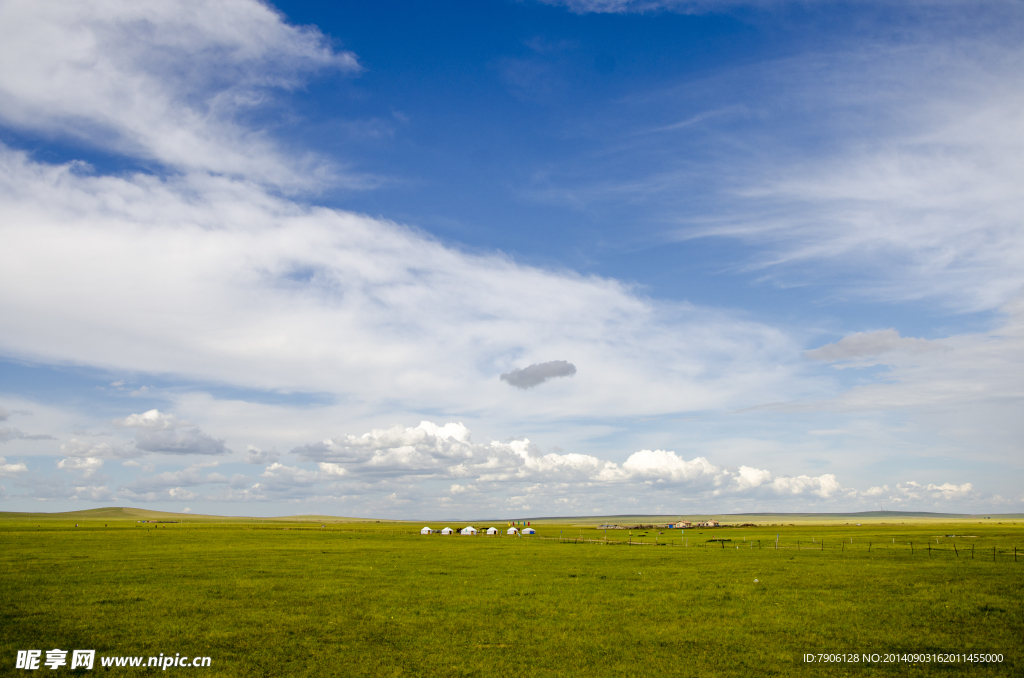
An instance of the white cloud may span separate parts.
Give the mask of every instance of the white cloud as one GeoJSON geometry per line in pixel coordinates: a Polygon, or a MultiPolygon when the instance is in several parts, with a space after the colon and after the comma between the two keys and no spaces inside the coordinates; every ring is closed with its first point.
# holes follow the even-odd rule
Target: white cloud
{"type": "Polygon", "coordinates": [[[472,442],[469,430],[461,424],[449,423],[442,427],[427,421],[416,427],[375,430],[361,436],[342,436],[292,450],[304,459],[319,461],[319,475],[275,464],[267,469],[264,478],[289,479],[295,487],[333,478],[355,482],[406,481],[410,479],[459,479],[448,488],[450,496],[476,492],[482,484],[502,488],[501,494],[508,495],[512,486],[526,487],[533,496],[556,494],[571,485],[573,494],[622,492],[621,487],[660,487],[669,492],[711,497],[726,496],[758,496],[831,498],[845,491],[833,474],[774,477],[770,471],[747,466],[731,469],[718,466],[701,456],[688,461],[670,450],[641,450],[630,455],[621,465],[585,454],[539,454],[528,440],[482,443],[472,442]]]}
{"type": "Polygon", "coordinates": [[[89,478],[97,472],[103,465],[103,459],[91,457],[68,457],[58,462],[57,466],[61,469],[80,472],[83,478],[89,478]]]}
{"type": "Polygon", "coordinates": [[[810,477],[805,475],[783,478],[776,478],[771,481],[771,487],[780,494],[792,495],[807,494],[812,494],[819,497],[827,498],[843,490],[833,474],[825,474],[818,477],[810,477]]]}
{"type": "Polygon", "coordinates": [[[289,187],[332,178],[330,171],[314,158],[296,161],[281,154],[265,135],[236,123],[236,114],[265,102],[272,89],[299,86],[303,73],[326,67],[356,72],[359,68],[354,54],[333,52],[316,28],[288,26],[270,6],[251,0],[156,0],[144,3],[114,0],[54,4],[13,0],[0,7],[0,118],[23,128],[78,137],[103,148],[154,160],[185,170],[199,169],[244,176],[289,187]]]}
{"type": "Polygon", "coordinates": [[[1005,304],[1024,284],[1024,231],[1020,228],[1024,200],[1015,180],[1024,170],[1024,129],[1018,112],[1024,100],[1023,53],[1019,40],[1020,12],[994,2],[989,8],[1004,19],[1002,29],[983,31],[981,39],[970,38],[971,28],[955,43],[943,34],[942,20],[923,24],[920,35],[908,35],[902,44],[877,45],[821,56],[792,58],[755,67],[759,79],[786,97],[766,104],[760,113],[811,121],[803,132],[835,138],[825,151],[810,156],[794,150],[803,139],[796,134],[749,164],[754,169],[724,192],[737,212],[706,216],[696,227],[680,230],[680,236],[713,235],[740,239],[756,246],[758,254],[749,267],[784,285],[827,285],[838,296],[887,301],[930,301],[958,311],[992,310],[1005,304]]]}
{"type": "Polygon", "coordinates": [[[115,425],[127,428],[138,428],[158,431],[176,428],[180,425],[188,425],[184,422],[178,422],[174,415],[159,412],[156,408],[141,414],[132,414],[125,418],[113,421],[115,425]]]}
{"type": "Polygon", "coordinates": [[[639,478],[648,478],[665,479],[677,482],[709,481],[713,485],[718,484],[723,471],[701,456],[687,462],[673,451],[655,450],[642,450],[633,454],[621,466],[628,476],[639,478]]]}
{"type": "Polygon", "coordinates": [[[5,457],[0,457],[0,477],[12,477],[19,473],[25,473],[28,469],[24,463],[11,464],[6,462],[5,457]]]}
{"type": "Polygon", "coordinates": [[[229,452],[222,440],[217,440],[189,422],[177,420],[173,415],[159,412],[155,409],[141,414],[132,414],[125,418],[114,421],[115,425],[136,429],[135,448],[144,452],[157,452],[171,454],[192,454],[217,455],[229,452]]]}
{"type": "Polygon", "coordinates": [[[909,481],[897,484],[896,489],[903,499],[938,499],[949,500],[969,497],[974,492],[972,483],[965,483],[958,485],[949,482],[938,485],[931,483],[923,485],[914,481],[909,481]]]}
{"type": "Polygon", "coordinates": [[[113,493],[106,486],[82,486],[74,488],[74,493],[70,498],[74,500],[82,500],[98,502],[108,502],[115,498],[113,493]]]}

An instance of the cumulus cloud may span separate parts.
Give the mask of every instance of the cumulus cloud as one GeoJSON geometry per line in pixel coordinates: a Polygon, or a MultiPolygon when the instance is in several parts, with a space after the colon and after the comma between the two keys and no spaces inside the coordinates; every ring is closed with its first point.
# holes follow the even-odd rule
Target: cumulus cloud
{"type": "Polygon", "coordinates": [[[958,485],[949,482],[938,485],[931,483],[924,485],[911,480],[903,483],[898,483],[896,488],[900,496],[896,499],[909,499],[913,500],[926,499],[942,499],[947,500],[968,498],[974,492],[972,483],[965,483],[958,485]]]}
{"type": "Polygon", "coordinates": [[[543,383],[553,378],[572,376],[576,374],[576,368],[572,363],[562,360],[536,363],[520,369],[514,369],[507,373],[501,373],[500,379],[519,389],[527,389],[543,383]]]}
{"type": "Polygon", "coordinates": [[[114,420],[114,425],[126,428],[135,428],[159,431],[177,428],[181,424],[174,415],[160,412],[156,408],[141,414],[132,414],[122,419],[114,420]]]}
{"type": "Polygon", "coordinates": [[[69,457],[58,462],[58,468],[66,470],[80,472],[83,478],[88,478],[94,475],[103,465],[104,461],[100,458],[84,457],[69,457]]]}
{"type": "MultiPolygon", "coordinates": [[[[481,483],[528,484],[535,489],[570,484],[577,491],[654,483],[708,496],[756,494],[767,496],[807,496],[830,498],[844,490],[832,473],[819,476],[774,477],[769,471],[746,466],[734,469],[717,466],[704,457],[686,460],[673,451],[643,450],[633,453],[621,464],[584,454],[540,454],[527,439],[502,442],[477,443],[471,440],[471,433],[463,424],[451,423],[441,426],[426,421],[414,428],[377,429],[361,436],[341,436],[293,449],[302,459],[319,462],[320,479],[343,478],[349,480],[415,477],[460,480],[449,487],[449,494],[457,495],[475,491],[481,483]]],[[[295,469],[276,464],[267,470],[266,477],[281,477],[298,473],[295,469]]],[[[297,476],[296,483],[307,484],[319,479],[309,473],[297,476]]]]}
{"type": "Polygon", "coordinates": [[[12,464],[8,463],[4,457],[0,457],[0,477],[12,477],[19,473],[27,472],[28,469],[24,463],[12,464]]]}
{"type": "Polygon", "coordinates": [[[99,502],[108,502],[115,498],[114,494],[105,486],[80,486],[74,488],[74,492],[69,498],[75,500],[81,500],[99,502]]]}
{"type": "Polygon", "coordinates": [[[217,455],[229,452],[223,440],[218,440],[186,421],[180,421],[171,414],[162,413],[155,409],[141,414],[134,414],[114,422],[118,426],[136,429],[135,448],[144,452],[157,452],[171,454],[190,454],[217,455]]]}
{"type": "Polygon", "coordinates": [[[805,357],[815,360],[831,362],[871,358],[894,351],[914,353],[941,348],[941,344],[924,339],[903,337],[894,329],[855,333],[844,338],[837,342],[804,352],[805,357]]]}

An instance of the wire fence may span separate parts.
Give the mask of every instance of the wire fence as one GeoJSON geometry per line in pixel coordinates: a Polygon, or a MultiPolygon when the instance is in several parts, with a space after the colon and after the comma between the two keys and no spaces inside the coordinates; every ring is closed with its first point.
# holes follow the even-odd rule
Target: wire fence
{"type": "Polygon", "coordinates": [[[553,541],[565,544],[663,547],[729,550],[815,551],[825,553],[869,553],[883,555],[893,555],[902,554],[932,558],[940,558],[1024,562],[1024,550],[1016,546],[984,546],[978,549],[976,544],[962,545],[952,542],[941,546],[930,542],[900,541],[868,541],[855,544],[849,539],[836,539],[828,543],[824,540],[816,539],[810,542],[799,540],[784,542],[780,540],[747,540],[737,543],[729,539],[717,538],[691,543],[688,538],[650,539],[628,537],[624,539],[573,537],[553,537],[530,535],[530,539],[553,541]]]}

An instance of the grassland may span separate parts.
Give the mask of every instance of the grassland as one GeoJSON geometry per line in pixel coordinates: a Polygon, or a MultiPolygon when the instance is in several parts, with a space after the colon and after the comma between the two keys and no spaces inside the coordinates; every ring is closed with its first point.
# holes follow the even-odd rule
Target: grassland
{"type": "MultiPolygon", "coordinates": [[[[592,524],[537,521],[538,538],[419,536],[419,525],[306,517],[286,520],[236,519],[110,510],[75,514],[0,514],[0,663],[12,674],[17,649],[96,649],[99,655],[201,654],[212,657],[212,668],[170,668],[171,673],[223,676],[659,676],[1024,674],[1024,550],[1015,559],[1014,547],[1024,547],[1024,523],[1014,520],[911,520],[829,524],[770,516],[755,527],[632,532],[595,530],[592,524]],[[1003,664],[805,664],[803,653],[1002,653],[1003,664]],[[145,519],[189,522],[138,523],[145,519]]],[[[132,675],[154,669],[97,668],[95,672],[132,675]]]]}

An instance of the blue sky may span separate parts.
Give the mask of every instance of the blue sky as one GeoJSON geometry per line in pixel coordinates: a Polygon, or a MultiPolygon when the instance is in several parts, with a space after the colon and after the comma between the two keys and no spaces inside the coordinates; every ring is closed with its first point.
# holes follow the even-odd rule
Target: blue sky
{"type": "Polygon", "coordinates": [[[95,0],[60,10],[16,1],[0,10],[0,502],[5,510],[61,510],[115,504],[212,513],[446,517],[878,509],[1020,512],[1020,416],[1024,377],[1022,48],[1020,3],[497,1],[373,3],[127,2],[95,0]]]}

